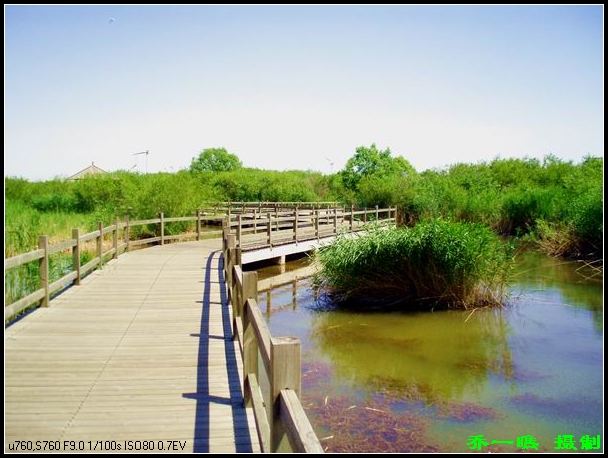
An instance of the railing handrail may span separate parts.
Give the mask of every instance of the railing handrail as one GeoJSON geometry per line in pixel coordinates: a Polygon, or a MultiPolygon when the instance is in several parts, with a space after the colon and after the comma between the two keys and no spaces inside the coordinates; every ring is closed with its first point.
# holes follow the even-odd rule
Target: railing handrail
{"type": "Polygon", "coordinates": [[[232,305],[233,319],[233,337],[239,343],[243,360],[243,392],[245,405],[253,407],[260,445],[263,452],[274,452],[283,447],[283,437],[286,437],[293,451],[322,453],[323,449],[300,402],[301,385],[300,340],[292,337],[273,337],[265,321],[257,304],[257,272],[243,272],[241,262],[241,251],[236,245],[236,237],[225,224],[222,239],[225,275],[229,301],[232,305]],[[269,381],[270,399],[264,397],[259,383],[261,366],[269,381]]]}
{"type": "MultiPolygon", "coordinates": [[[[34,257],[41,254],[41,249],[36,249],[25,253],[21,253],[5,259],[5,270],[6,270],[40,258],[34,257]]],[[[128,220],[128,218],[123,221],[107,226],[103,230],[105,234],[113,232],[116,224],[118,224],[118,229],[124,229],[127,227],[134,227],[143,225],[158,224],[161,222],[161,218],[156,218],[141,220],[128,220]]],[[[164,223],[173,222],[203,221],[216,218],[203,216],[200,210],[196,216],[185,216],[164,218],[164,223]]],[[[343,215],[365,215],[374,213],[375,211],[382,212],[389,210],[394,212],[395,208],[390,207],[387,209],[369,209],[352,211],[349,213],[342,212],[343,215]]],[[[79,242],[82,243],[99,237],[99,229],[80,236],[79,242]]],[[[66,243],[76,243],[71,239],[66,239],[55,244],[48,246],[52,253],[63,250],[56,246],[66,243]]],[[[278,219],[279,222],[283,221],[287,222],[294,221],[293,212],[278,212],[290,215],[283,220],[278,219]]],[[[231,215],[230,226],[234,227],[238,225],[237,219],[237,215],[231,215]]],[[[304,219],[311,214],[300,213],[299,215],[304,219]]],[[[269,212],[272,222],[277,222],[277,218],[272,219],[272,213],[269,212]]],[[[252,217],[260,213],[251,213],[252,217]]],[[[326,212],[325,216],[330,215],[325,208],[326,212]]],[[[139,239],[141,242],[148,239],[139,239]]],[[[246,213],[244,216],[250,215],[246,213]]]]}
{"type": "MultiPolygon", "coordinates": [[[[5,305],[5,322],[26,308],[40,301],[43,307],[48,307],[50,295],[72,284],[78,286],[83,276],[101,266],[109,257],[116,258],[134,246],[143,245],[159,242],[162,246],[168,240],[201,239],[202,235],[201,227],[203,221],[218,218],[206,217],[198,209],[195,216],[188,216],[164,218],[163,212],[159,213],[159,218],[140,220],[130,220],[127,215],[123,221],[115,220],[113,224],[105,225],[99,221],[98,229],[82,235],[77,227],[72,230],[72,237],[53,244],[48,244],[48,236],[44,235],[39,237],[39,248],[4,259],[5,272],[33,261],[39,261],[39,282],[38,289],[15,301],[5,305]],[[73,267],[68,273],[52,283],[49,280],[50,273],[48,269],[49,256],[68,249],[72,250],[73,267]],[[160,236],[153,236],[134,240],[130,239],[130,230],[134,227],[150,224],[160,224],[160,236]],[[196,232],[186,232],[169,235],[164,235],[166,223],[186,222],[196,221],[196,232]],[[84,265],[80,265],[81,244],[95,240],[95,257],[84,265]],[[106,236],[111,237],[111,242],[104,244],[106,236]],[[119,242],[119,231],[122,231],[122,242],[119,242]]],[[[211,232],[215,235],[221,235],[221,230],[211,232]]]]}
{"type": "Polygon", "coordinates": [[[246,235],[253,233],[259,249],[259,234],[266,233],[266,244],[271,247],[280,233],[287,234],[287,244],[314,238],[336,235],[347,221],[347,230],[354,232],[363,229],[368,221],[396,222],[396,207],[355,210],[352,205],[349,210],[339,207],[327,209],[294,209],[290,211],[275,211],[227,214],[223,224],[222,247],[229,301],[232,305],[234,338],[239,342],[243,359],[243,389],[245,404],[253,406],[262,451],[279,451],[281,434],[287,437],[293,450],[297,452],[324,452],[322,447],[303,409],[299,398],[301,389],[300,342],[294,338],[273,338],[262,316],[257,304],[258,285],[256,272],[242,272],[242,252],[247,249],[246,235]],[[267,375],[270,385],[270,399],[265,399],[259,384],[261,368],[267,375]]]}
{"type": "Polygon", "coordinates": [[[365,224],[371,221],[376,221],[382,224],[397,223],[396,207],[379,208],[378,206],[369,209],[355,210],[353,205],[349,210],[339,207],[328,209],[305,210],[295,209],[291,211],[279,212],[273,212],[228,214],[224,223],[224,227],[235,230],[236,244],[244,251],[274,246],[280,244],[318,239],[321,237],[334,236],[345,229],[349,232],[356,232],[364,229],[365,224]],[[266,233],[266,241],[261,240],[259,235],[266,233]]]}
{"type": "MultiPolygon", "coordinates": [[[[40,277],[39,288],[24,297],[5,305],[5,321],[42,299],[41,306],[48,306],[49,296],[71,284],[79,285],[83,276],[100,266],[110,256],[115,258],[134,247],[158,242],[162,244],[170,240],[182,240],[192,238],[201,239],[201,224],[207,220],[217,220],[218,215],[212,216],[205,215],[202,210],[197,210],[196,215],[164,218],[162,211],[156,219],[130,220],[127,215],[123,221],[116,220],[111,224],[105,225],[100,222],[97,230],[80,235],[80,229],[73,229],[72,238],[49,245],[47,236],[39,236],[39,248],[5,258],[5,272],[30,262],[38,261],[40,277]],[[50,283],[48,270],[49,256],[71,248],[73,259],[73,269],[55,282],[50,283]],[[131,228],[152,224],[160,224],[160,235],[131,240],[130,234],[131,228]],[[196,232],[164,235],[166,223],[196,221],[196,232]],[[82,244],[95,240],[96,245],[96,256],[86,264],[80,265],[80,249],[82,244]],[[111,247],[104,250],[103,238],[111,235],[112,240],[111,247]],[[122,241],[119,243],[119,231],[122,231],[122,241]]],[[[339,227],[349,220],[350,231],[357,229],[354,224],[363,214],[363,223],[367,221],[367,216],[374,213],[376,219],[384,212],[388,212],[388,220],[394,221],[394,208],[355,210],[351,205],[350,212],[332,202],[237,202],[238,205],[257,205],[258,209],[263,209],[265,205],[273,205],[272,211],[264,212],[265,216],[258,212],[236,214],[228,213],[229,227],[236,227],[237,245],[243,249],[248,249],[244,239],[251,233],[257,234],[259,229],[267,233],[266,247],[282,241],[275,239],[282,230],[289,229],[284,235],[296,242],[326,235],[328,226],[330,233],[336,234],[339,227]],[[277,209],[290,204],[296,204],[292,210],[282,212],[277,209]],[[306,233],[307,225],[315,227],[314,236],[306,233]],[[301,208],[307,204],[316,205],[317,208],[301,208]],[[253,220],[248,222],[249,214],[253,220]],[[287,215],[279,218],[275,215],[287,215]]],[[[226,203],[215,203],[220,206],[226,203]]],[[[235,202],[227,202],[231,206],[235,202]]],[[[218,231],[214,235],[218,235],[222,232],[218,231]]]]}

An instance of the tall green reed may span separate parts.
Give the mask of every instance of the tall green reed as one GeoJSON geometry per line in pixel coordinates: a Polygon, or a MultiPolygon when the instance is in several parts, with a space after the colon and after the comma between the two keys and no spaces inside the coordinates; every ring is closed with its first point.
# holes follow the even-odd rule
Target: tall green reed
{"type": "Polygon", "coordinates": [[[452,222],[439,219],[427,219],[410,228],[372,229],[360,237],[353,238],[343,235],[330,245],[321,248],[314,254],[321,267],[314,281],[316,287],[325,292],[333,303],[363,308],[397,306],[403,309],[448,308],[465,308],[503,304],[506,297],[506,284],[513,258],[513,245],[502,241],[485,226],[475,223],[452,222]]]}

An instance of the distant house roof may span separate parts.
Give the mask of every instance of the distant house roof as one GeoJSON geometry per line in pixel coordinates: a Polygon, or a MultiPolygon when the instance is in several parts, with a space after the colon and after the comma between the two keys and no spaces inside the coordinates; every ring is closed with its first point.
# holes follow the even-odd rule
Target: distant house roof
{"type": "Polygon", "coordinates": [[[98,167],[92,161],[92,164],[84,169],[73,175],[67,178],[68,181],[72,181],[76,180],[81,179],[88,175],[104,174],[108,173],[106,171],[98,167]]]}

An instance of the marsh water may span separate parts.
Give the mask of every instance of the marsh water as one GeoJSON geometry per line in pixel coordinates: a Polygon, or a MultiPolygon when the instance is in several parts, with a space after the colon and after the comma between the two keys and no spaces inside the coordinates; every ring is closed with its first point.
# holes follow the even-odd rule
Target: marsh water
{"type": "MultiPolygon", "coordinates": [[[[473,449],[483,452],[553,451],[564,446],[557,437],[572,436],[572,444],[579,452],[586,446],[592,453],[598,445],[592,441],[603,432],[603,319],[602,275],[580,262],[551,258],[535,253],[525,253],[520,256],[510,292],[509,306],[499,309],[413,313],[357,313],[337,311],[319,311],[309,280],[299,280],[259,294],[259,303],[274,336],[298,336],[302,343],[302,403],[325,449],[334,452],[407,452],[430,451],[469,452],[473,449]],[[591,441],[579,440],[588,435],[591,441]]],[[[276,274],[278,266],[259,270],[260,278],[276,274]]],[[[300,267],[305,260],[286,265],[287,270],[300,267]]]]}

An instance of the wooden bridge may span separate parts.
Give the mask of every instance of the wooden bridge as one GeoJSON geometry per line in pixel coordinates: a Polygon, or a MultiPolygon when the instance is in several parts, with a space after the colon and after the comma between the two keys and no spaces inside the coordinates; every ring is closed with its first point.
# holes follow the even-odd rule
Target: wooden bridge
{"type": "MultiPolygon", "coordinates": [[[[202,240],[202,211],[197,216],[120,222],[83,236],[75,229],[72,239],[51,245],[41,236],[40,249],[5,260],[5,285],[7,270],[38,262],[40,288],[21,299],[5,306],[5,320],[37,302],[42,306],[5,327],[5,451],[81,451],[226,452],[289,451],[319,452],[323,450],[300,404],[300,369],[298,340],[272,337],[257,306],[257,273],[242,271],[243,250],[273,249],[273,240],[285,247],[290,236],[294,246],[311,237],[318,241],[341,230],[363,228],[353,211],[294,208],[289,216],[269,208],[266,213],[243,213],[229,212],[219,239],[202,240]],[[71,250],[72,271],[54,281],[50,281],[49,258],[71,250]],[[165,236],[166,224],[196,222],[196,232],[165,236]],[[158,234],[141,240],[130,240],[131,228],[158,224],[158,234]],[[81,248],[94,241],[96,257],[81,267],[81,248]],[[153,242],[159,244],[144,250],[129,251],[133,246],[153,242]],[[166,244],[169,239],[182,240],[192,237],[197,241],[166,244]]],[[[371,210],[370,219],[384,211],[391,222],[391,210],[371,210]]]]}

